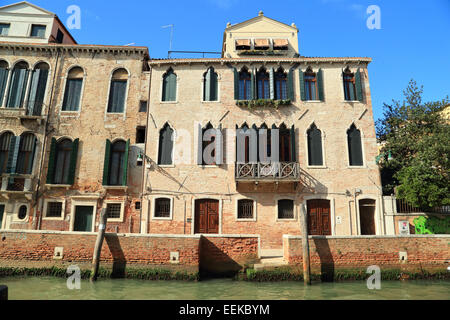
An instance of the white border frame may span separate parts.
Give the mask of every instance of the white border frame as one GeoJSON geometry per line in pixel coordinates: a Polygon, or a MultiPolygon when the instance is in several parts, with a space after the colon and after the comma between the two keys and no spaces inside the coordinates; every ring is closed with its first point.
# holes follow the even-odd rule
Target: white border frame
{"type": "Polygon", "coordinates": [[[121,206],[120,213],[120,217],[118,218],[107,218],[107,222],[116,223],[123,223],[124,221],[124,214],[125,204],[125,200],[104,200],[103,203],[102,208],[107,209],[107,206],[110,204],[120,204],[121,206]]]}
{"type": "Polygon", "coordinates": [[[48,221],[63,221],[65,220],[65,216],[66,200],[64,199],[58,198],[60,199],[45,198],[44,201],[42,216],[42,219],[48,221]],[[57,202],[62,203],[61,216],[60,218],[52,217],[47,217],[47,213],[48,205],[51,202],[57,202]]]}
{"type": "Polygon", "coordinates": [[[93,211],[92,228],[90,232],[95,232],[95,228],[96,220],[98,214],[97,209],[98,204],[98,200],[93,201],[92,199],[80,200],[76,200],[72,198],[71,201],[70,225],[70,227],[69,232],[76,232],[72,229],[74,229],[75,216],[76,212],[76,207],[79,206],[91,206],[93,207],[93,211]]]}
{"type": "Polygon", "coordinates": [[[327,195],[326,195],[316,194],[318,195],[314,195],[304,196],[303,199],[302,205],[304,205],[306,215],[308,212],[307,201],[309,200],[329,200],[330,202],[330,214],[331,230],[332,236],[336,236],[336,227],[335,206],[335,198],[331,196],[327,195]]]}
{"type": "Polygon", "coordinates": [[[13,218],[11,222],[14,223],[27,223],[30,216],[30,204],[28,203],[22,202],[18,202],[15,204],[13,218]],[[19,210],[22,206],[26,206],[27,210],[27,213],[25,218],[20,220],[18,216],[19,210]]]}
{"type": "Polygon", "coordinates": [[[153,196],[151,200],[151,220],[158,221],[171,221],[173,220],[174,202],[174,197],[172,196],[158,195],[160,196],[153,196]],[[155,204],[157,199],[169,199],[170,201],[170,216],[168,217],[155,217],[155,204]]]}
{"type": "Polygon", "coordinates": [[[239,196],[235,198],[235,221],[238,222],[256,222],[257,220],[257,202],[254,198],[250,197],[243,196],[239,196]],[[241,218],[243,219],[238,218],[238,205],[240,200],[252,200],[253,202],[253,218],[250,219],[246,218],[241,218]]]}
{"type": "MultiPolygon", "coordinates": [[[[194,235],[204,235],[202,234],[196,234],[195,231],[195,215],[196,205],[195,205],[197,200],[215,200],[219,201],[219,231],[218,235],[222,235],[222,228],[223,208],[223,199],[219,197],[210,196],[206,196],[204,197],[194,197],[192,198],[191,209],[191,220],[192,218],[191,227],[191,234],[194,235]]],[[[207,236],[211,234],[203,234],[207,236]]]]}

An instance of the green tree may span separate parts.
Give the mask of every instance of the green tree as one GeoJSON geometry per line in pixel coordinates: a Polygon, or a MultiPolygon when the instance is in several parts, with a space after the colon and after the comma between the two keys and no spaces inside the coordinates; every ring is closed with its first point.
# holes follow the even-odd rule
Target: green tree
{"type": "Polygon", "coordinates": [[[423,87],[418,87],[415,81],[411,80],[404,93],[404,102],[394,101],[390,104],[384,104],[384,111],[383,118],[377,121],[377,136],[383,147],[381,153],[391,156],[380,163],[383,186],[384,194],[396,193],[399,198],[404,199],[412,205],[425,210],[438,206],[450,204],[449,176],[450,164],[450,126],[448,121],[443,117],[442,110],[450,105],[448,96],[441,101],[427,102],[422,102],[423,87]]]}

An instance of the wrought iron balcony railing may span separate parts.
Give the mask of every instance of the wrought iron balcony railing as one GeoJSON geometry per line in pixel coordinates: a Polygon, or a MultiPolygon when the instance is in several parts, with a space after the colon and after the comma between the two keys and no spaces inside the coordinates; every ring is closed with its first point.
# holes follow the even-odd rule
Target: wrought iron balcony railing
{"type": "Polygon", "coordinates": [[[236,174],[235,176],[236,180],[242,180],[257,181],[261,180],[270,181],[279,181],[283,180],[290,181],[300,181],[300,168],[299,163],[293,162],[280,162],[276,163],[236,163],[236,174]]]}

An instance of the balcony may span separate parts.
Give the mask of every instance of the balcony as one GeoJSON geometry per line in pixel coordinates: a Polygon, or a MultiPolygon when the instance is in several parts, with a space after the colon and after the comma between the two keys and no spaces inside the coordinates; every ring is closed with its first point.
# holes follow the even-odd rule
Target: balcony
{"type": "Polygon", "coordinates": [[[300,168],[299,163],[295,162],[281,162],[279,163],[271,163],[267,164],[261,163],[237,163],[236,166],[236,176],[235,174],[236,181],[259,181],[276,182],[283,181],[296,182],[300,181],[300,168]]]}
{"type": "Polygon", "coordinates": [[[17,195],[24,196],[28,199],[31,199],[33,191],[33,180],[34,180],[31,176],[27,175],[9,175],[5,174],[1,176],[0,193],[0,195],[8,199],[9,199],[11,195],[17,195]]]}

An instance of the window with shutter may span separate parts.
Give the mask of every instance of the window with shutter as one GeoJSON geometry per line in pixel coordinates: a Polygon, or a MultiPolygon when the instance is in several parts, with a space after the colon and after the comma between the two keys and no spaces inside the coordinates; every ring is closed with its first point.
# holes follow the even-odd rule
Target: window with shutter
{"type": "Polygon", "coordinates": [[[105,148],[104,166],[103,175],[103,182],[102,182],[104,186],[107,186],[109,181],[110,165],[111,146],[111,142],[108,138],[106,141],[105,148]]]}
{"type": "Polygon", "coordinates": [[[60,184],[65,185],[69,184],[70,162],[72,151],[73,145],[72,141],[68,139],[65,139],[58,142],[56,148],[56,152],[54,170],[54,179],[51,184],[60,184]]]}
{"type": "Polygon", "coordinates": [[[47,177],[46,183],[49,184],[53,184],[54,182],[55,164],[55,160],[57,149],[57,142],[55,138],[52,138],[50,146],[50,151],[48,164],[47,177]]]}
{"type": "Polygon", "coordinates": [[[345,100],[348,101],[355,101],[356,99],[355,75],[352,73],[348,67],[344,70],[343,76],[344,90],[345,100]]]}
{"type": "Polygon", "coordinates": [[[348,146],[349,158],[350,166],[363,166],[362,143],[360,129],[359,131],[353,123],[352,125],[348,131],[347,130],[348,146]]]}
{"type": "Polygon", "coordinates": [[[124,141],[116,141],[111,145],[110,164],[109,177],[108,182],[108,186],[120,186],[124,184],[125,158],[127,143],[124,141]]]}
{"type": "Polygon", "coordinates": [[[288,99],[293,100],[294,100],[294,81],[293,79],[294,69],[290,69],[288,73],[288,99]]]}
{"type": "Polygon", "coordinates": [[[174,72],[172,68],[168,68],[170,69],[163,75],[163,84],[162,101],[167,102],[172,101],[176,101],[177,81],[177,76],[174,72]]]}
{"type": "Polygon", "coordinates": [[[31,174],[33,166],[35,151],[37,139],[32,133],[26,133],[21,136],[18,156],[17,160],[16,173],[21,174],[31,174]]]}
{"type": "Polygon", "coordinates": [[[159,145],[158,164],[161,165],[172,165],[173,163],[172,157],[173,149],[173,133],[174,133],[171,127],[166,123],[162,130],[161,129],[159,137],[159,145]]]}
{"type": "Polygon", "coordinates": [[[358,101],[363,102],[362,84],[362,79],[360,69],[358,69],[355,76],[355,82],[356,92],[356,96],[358,101]]]}
{"type": "Polygon", "coordinates": [[[269,74],[263,66],[257,73],[256,75],[257,89],[257,99],[269,99],[270,97],[270,88],[269,81],[270,79],[269,74]]]}
{"type": "Polygon", "coordinates": [[[278,100],[284,100],[288,99],[287,84],[287,75],[281,67],[276,71],[276,72],[274,76],[275,80],[275,99],[278,100]]]}
{"type": "Polygon", "coordinates": [[[305,92],[307,101],[318,100],[318,96],[316,73],[314,73],[310,67],[309,67],[304,74],[305,92]]]}
{"type": "Polygon", "coordinates": [[[322,143],[322,139],[321,132],[314,123],[307,132],[308,148],[308,162],[309,166],[322,166],[323,164],[322,143]]]}
{"type": "Polygon", "coordinates": [[[78,67],[74,67],[69,71],[67,79],[62,108],[62,111],[78,111],[80,106],[81,94],[83,82],[84,72],[82,68],[78,67]]]}
{"type": "Polygon", "coordinates": [[[5,92],[8,76],[9,75],[8,64],[6,61],[1,61],[0,59],[0,108],[3,104],[3,100],[5,92]]]}
{"type": "Polygon", "coordinates": [[[7,166],[10,152],[11,140],[14,136],[13,133],[9,132],[4,132],[0,137],[0,174],[6,173],[7,169],[7,166]]]}
{"type": "Polygon", "coordinates": [[[239,100],[251,100],[252,98],[252,78],[250,73],[246,67],[244,67],[239,73],[239,100]]]}
{"type": "Polygon", "coordinates": [[[218,99],[218,76],[215,72],[213,67],[210,67],[204,75],[204,101],[217,101],[218,99]]]}
{"type": "Polygon", "coordinates": [[[28,70],[28,65],[24,62],[19,62],[14,68],[12,72],[11,82],[9,88],[7,104],[7,108],[22,108],[23,106],[24,99],[26,88],[29,71],[28,70]]]}
{"type": "Polygon", "coordinates": [[[113,74],[110,87],[110,91],[108,107],[107,113],[123,113],[125,104],[127,85],[128,87],[128,72],[124,69],[117,69],[113,74]]]}
{"type": "Polygon", "coordinates": [[[28,115],[38,116],[41,115],[42,109],[43,104],[45,96],[47,83],[49,68],[48,64],[44,63],[39,63],[32,72],[30,89],[28,99],[28,108],[27,106],[28,115]]]}

